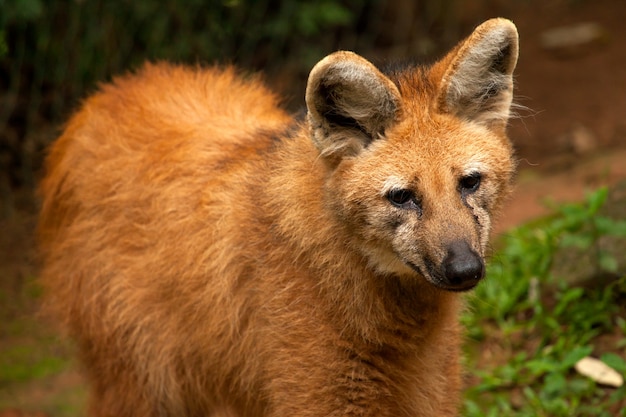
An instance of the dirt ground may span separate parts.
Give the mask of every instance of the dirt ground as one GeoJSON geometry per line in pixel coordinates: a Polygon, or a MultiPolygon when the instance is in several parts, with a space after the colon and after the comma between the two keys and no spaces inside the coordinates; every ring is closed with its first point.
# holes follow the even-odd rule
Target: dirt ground
{"type": "Polygon", "coordinates": [[[513,2],[508,15],[516,24],[520,33],[520,57],[516,73],[516,101],[530,110],[520,112],[522,117],[512,122],[510,134],[518,150],[520,172],[517,191],[507,208],[499,225],[499,231],[546,212],[541,200],[548,198],[558,201],[579,200],[586,190],[605,184],[612,184],[626,178],[626,27],[623,20],[626,15],[626,2],[617,0],[579,1],[547,0],[549,1],[513,2]],[[601,28],[600,36],[591,42],[575,47],[552,51],[542,47],[541,37],[546,31],[561,27],[570,27],[582,23],[596,23],[601,28]]]}
{"type": "MultiPolygon", "coordinates": [[[[542,202],[547,198],[557,201],[581,200],[586,190],[626,180],[626,23],[626,2],[622,0],[536,0],[522,1],[490,0],[467,5],[464,15],[488,17],[499,15],[511,18],[517,24],[521,37],[520,58],[516,75],[516,102],[529,109],[519,111],[521,117],[511,123],[510,134],[517,148],[520,169],[517,188],[497,226],[499,232],[548,212],[542,202]],[[596,39],[584,45],[556,50],[548,50],[541,45],[542,34],[551,29],[585,23],[594,22],[602,29],[596,39]]],[[[50,337],[51,331],[37,319],[31,319],[37,307],[28,302],[24,289],[37,273],[31,230],[34,225],[34,207],[29,198],[18,195],[15,204],[21,209],[9,214],[0,222],[0,273],[5,277],[0,284],[0,313],[5,322],[0,325],[0,352],[17,340],[23,342],[27,332],[16,331],[7,323],[14,321],[37,327],[44,337],[50,337]]],[[[80,396],[83,384],[75,368],[45,379],[41,383],[22,382],[13,384],[0,381],[0,417],[43,416],[37,404],[55,397],[80,396]]],[[[53,349],[66,349],[58,344],[53,349]]]]}

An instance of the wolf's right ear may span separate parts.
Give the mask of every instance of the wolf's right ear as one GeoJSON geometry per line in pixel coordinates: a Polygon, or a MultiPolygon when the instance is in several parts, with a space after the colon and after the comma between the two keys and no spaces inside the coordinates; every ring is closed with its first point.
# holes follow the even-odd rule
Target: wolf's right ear
{"type": "Polygon", "coordinates": [[[307,116],[312,139],[322,155],[339,157],[356,154],[374,140],[378,139],[397,118],[400,108],[400,94],[395,84],[367,60],[351,52],[341,51],[332,54],[321,60],[312,70],[309,76],[306,92],[307,116]]]}
{"type": "Polygon", "coordinates": [[[513,94],[513,73],[518,59],[518,31],[511,21],[501,18],[495,18],[487,21],[476,28],[472,34],[436,65],[444,68],[438,102],[440,110],[477,122],[492,128],[504,128],[508,121],[513,94]]]}

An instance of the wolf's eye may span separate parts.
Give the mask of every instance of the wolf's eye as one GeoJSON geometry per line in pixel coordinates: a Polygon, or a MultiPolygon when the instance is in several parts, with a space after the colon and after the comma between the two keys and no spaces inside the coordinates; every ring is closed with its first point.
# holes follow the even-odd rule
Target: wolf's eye
{"type": "Polygon", "coordinates": [[[462,192],[469,193],[475,192],[479,188],[481,181],[481,173],[472,173],[472,174],[462,177],[459,182],[459,185],[462,192]]]}
{"type": "Polygon", "coordinates": [[[404,209],[408,209],[421,210],[419,201],[417,199],[413,191],[405,189],[392,189],[387,196],[388,200],[395,206],[404,209]]]}

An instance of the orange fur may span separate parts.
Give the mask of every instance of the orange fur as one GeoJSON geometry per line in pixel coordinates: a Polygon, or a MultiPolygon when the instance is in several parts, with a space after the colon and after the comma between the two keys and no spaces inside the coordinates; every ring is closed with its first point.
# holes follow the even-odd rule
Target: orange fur
{"type": "Polygon", "coordinates": [[[458,315],[461,304],[459,291],[468,290],[482,275],[482,263],[492,218],[508,190],[513,168],[510,145],[504,132],[511,96],[511,75],[517,56],[517,34],[511,22],[496,18],[487,22],[432,68],[411,68],[386,76],[356,54],[335,52],[313,68],[307,90],[308,119],[296,122],[278,106],[280,100],[255,79],[242,79],[231,69],[196,69],[164,64],[146,65],[138,73],[119,78],[88,99],[50,150],[41,189],[43,199],[40,226],[44,266],[42,277],[51,307],[75,339],[92,386],[91,416],[185,416],[218,415],[265,416],[453,416],[458,412],[460,384],[458,315]],[[402,206],[390,196],[401,186],[414,198],[402,206]]]}

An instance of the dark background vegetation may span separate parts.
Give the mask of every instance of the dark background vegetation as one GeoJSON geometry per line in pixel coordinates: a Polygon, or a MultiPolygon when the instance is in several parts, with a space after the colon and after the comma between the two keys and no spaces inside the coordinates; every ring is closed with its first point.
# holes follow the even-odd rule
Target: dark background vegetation
{"type": "MultiPolygon", "coordinates": [[[[399,60],[415,59],[428,61],[440,55],[488,17],[504,16],[514,20],[520,32],[521,50],[516,76],[516,102],[527,107],[508,129],[520,159],[519,189],[499,224],[499,232],[550,212],[539,201],[547,196],[557,200],[581,200],[585,190],[618,183],[626,178],[626,2],[622,0],[310,0],[0,0],[0,417],[79,415],[84,399],[84,383],[72,359],[72,349],[37,312],[40,300],[34,239],[37,203],[35,191],[46,149],[83,98],[116,75],[133,70],[147,60],[167,60],[195,65],[234,64],[246,71],[262,72],[269,85],[284,94],[286,107],[295,111],[302,106],[307,73],[320,58],[337,49],[353,50],[380,65],[399,60]],[[599,28],[596,36],[581,44],[553,49],[541,43],[546,30],[591,22],[599,28]]],[[[583,204],[560,210],[556,223],[544,223],[507,235],[510,240],[496,262],[504,278],[481,287],[475,316],[465,319],[472,339],[470,365],[478,369],[467,385],[474,386],[465,407],[470,415],[561,415],[624,415],[625,389],[615,391],[574,377],[569,362],[582,354],[607,355],[616,369],[626,370],[626,330],[624,270],[624,246],[603,240],[606,233],[624,231],[619,219],[626,219],[626,185],[611,192],[590,197],[591,209],[583,204]],[[601,271],[611,284],[599,293],[580,289],[601,271]],[[538,279],[560,289],[537,298],[535,284],[538,279]],[[582,254],[560,253],[561,241],[576,241],[582,254]],[[599,215],[599,200],[613,202],[610,221],[599,215]],[[556,285],[552,280],[561,275],[576,276],[576,280],[556,285]],[[572,316],[583,317],[576,328],[565,323],[572,316]],[[478,407],[484,400],[496,404],[486,411],[478,407]],[[567,272],[552,272],[552,264],[560,265],[567,272]],[[571,261],[585,258],[585,269],[571,261]],[[483,391],[497,393],[488,401],[483,391]],[[580,274],[597,263],[601,268],[580,274]]]]}
{"type": "Polygon", "coordinates": [[[47,1],[41,0],[3,0],[0,21],[5,55],[0,62],[0,89],[3,93],[0,111],[0,172],[5,193],[8,187],[32,184],[41,160],[42,150],[56,135],[62,122],[85,95],[94,90],[99,82],[110,80],[112,76],[135,68],[146,60],[167,60],[194,64],[233,63],[249,71],[263,71],[274,85],[292,98],[287,105],[301,106],[302,85],[311,67],[326,54],[339,48],[369,52],[386,51],[380,55],[419,56],[430,55],[458,40],[460,33],[452,1],[400,2],[394,6],[378,0],[334,0],[312,1],[248,0],[190,0],[186,1],[72,0],[47,1]]]}

